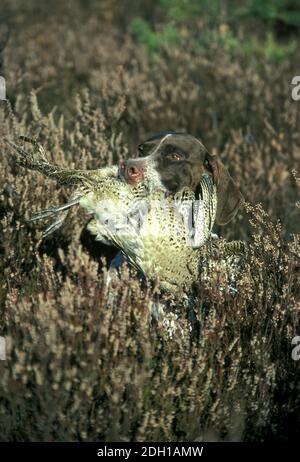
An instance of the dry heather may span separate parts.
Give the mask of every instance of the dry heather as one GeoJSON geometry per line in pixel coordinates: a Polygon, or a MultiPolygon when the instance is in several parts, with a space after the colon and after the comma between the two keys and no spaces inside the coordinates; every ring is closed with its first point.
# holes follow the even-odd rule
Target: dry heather
{"type": "Polygon", "coordinates": [[[291,359],[292,338],[300,333],[300,267],[299,212],[300,104],[290,99],[290,80],[295,73],[291,60],[278,64],[247,58],[237,52],[230,57],[213,44],[200,54],[196,52],[192,43],[164,50],[154,58],[148,58],[144,47],[133,44],[129,34],[119,36],[106,21],[106,30],[92,15],[79,22],[77,14],[51,16],[28,25],[20,10],[15,10],[17,27],[3,53],[9,103],[0,102],[0,149],[1,155],[0,200],[1,233],[0,248],[0,334],[7,339],[7,361],[0,361],[0,440],[63,441],[116,441],[285,440],[299,436],[300,363],[291,359]],[[184,130],[202,138],[205,144],[222,158],[241,187],[248,203],[233,223],[219,230],[226,239],[244,239],[249,245],[249,255],[236,297],[218,289],[226,275],[216,272],[203,286],[195,287],[196,317],[191,335],[185,322],[181,325],[184,334],[168,338],[162,324],[149,322],[149,303],[155,295],[150,288],[143,292],[127,274],[107,295],[105,262],[99,256],[111,257],[113,250],[91,243],[84,228],[88,219],[79,209],[72,213],[64,228],[38,246],[41,226],[26,222],[32,211],[63,201],[67,194],[39,174],[26,172],[16,166],[3,138],[17,139],[20,134],[36,137],[44,146],[51,161],[83,168],[107,165],[135,154],[134,147],[142,137],[163,129],[184,130]]]}

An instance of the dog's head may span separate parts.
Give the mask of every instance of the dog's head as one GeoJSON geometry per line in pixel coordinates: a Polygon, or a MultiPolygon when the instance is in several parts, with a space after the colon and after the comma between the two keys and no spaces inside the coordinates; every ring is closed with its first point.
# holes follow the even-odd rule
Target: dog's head
{"type": "Polygon", "coordinates": [[[168,193],[176,193],[184,187],[188,187],[195,191],[203,174],[208,173],[212,176],[217,189],[218,204],[216,218],[217,224],[223,225],[229,222],[235,215],[243,200],[243,196],[222,162],[208,152],[202,143],[193,136],[181,133],[167,132],[150,138],[138,146],[139,158],[126,160],[120,166],[120,176],[127,182],[134,185],[141,181],[145,182],[151,191],[162,189],[168,193]]]}

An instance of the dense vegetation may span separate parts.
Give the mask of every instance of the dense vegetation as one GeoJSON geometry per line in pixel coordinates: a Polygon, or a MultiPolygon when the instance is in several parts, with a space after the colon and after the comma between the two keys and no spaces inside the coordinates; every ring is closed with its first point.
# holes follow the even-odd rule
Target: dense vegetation
{"type": "Polygon", "coordinates": [[[291,359],[293,337],[300,334],[300,265],[299,212],[300,103],[291,99],[291,79],[298,74],[300,11],[296,0],[268,1],[223,2],[215,0],[158,1],[76,0],[72,2],[1,0],[0,38],[4,45],[7,29],[10,37],[2,53],[0,74],[5,76],[8,101],[0,101],[0,141],[1,163],[0,186],[0,334],[7,339],[7,361],[0,361],[0,440],[198,441],[203,440],[249,441],[284,440],[299,437],[300,363],[291,359]],[[152,289],[143,290],[126,274],[107,294],[104,256],[109,260],[115,252],[90,241],[85,228],[88,217],[76,209],[62,229],[40,244],[42,226],[26,222],[32,211],[64,201],[68,193],[40,175],[27,172],[16,166],[4,140],[26,134],[42,143],[50,160],[63,165],[93,168],[134,156],[137,143],[148,135],[164,129],[183,130],[201,138],[208,148],[220,156],[241,188],[247,203],[232,223],[216,231],[228,239],[244,239],[249,245],[249,255],[237,295],[218,289],[227,276],[217,272],[195,290],[197,321],[191,334],[183,307],[179,333],[169,339],[163,322],[151,323],[149,312],[152,289]]]}

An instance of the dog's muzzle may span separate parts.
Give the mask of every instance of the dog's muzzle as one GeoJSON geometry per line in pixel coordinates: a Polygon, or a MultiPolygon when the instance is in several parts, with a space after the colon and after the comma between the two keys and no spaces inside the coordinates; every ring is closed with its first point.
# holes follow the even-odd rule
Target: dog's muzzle
{"type": "Polygon", "coordinates": [[[144,178],[144,166],[142,161],[140,160],[128,160],[121,163],[119,168],[120,176],[128,183],[132,185],[136,185],[139,182],[144,178]]]}

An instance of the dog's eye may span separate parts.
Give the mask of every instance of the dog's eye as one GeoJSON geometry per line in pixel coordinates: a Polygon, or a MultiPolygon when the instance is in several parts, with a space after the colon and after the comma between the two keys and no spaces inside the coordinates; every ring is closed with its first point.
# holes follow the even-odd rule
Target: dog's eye
{"type": "Polygon", "coordinates": [[[173,153],[171,153],[166,156],[166,157],[168,160],[172,160],[177,161],[182,160],[182,159],[181,155],[175,152],[173,153]]]}

